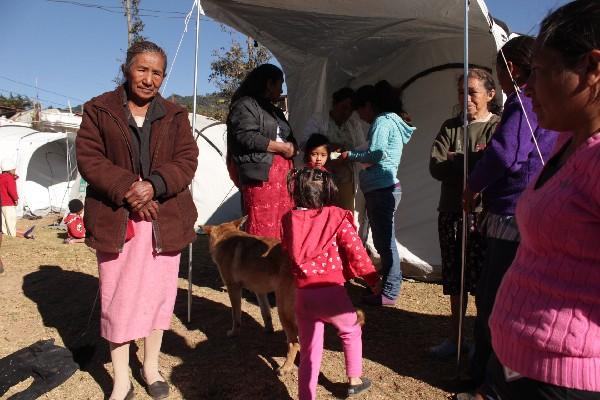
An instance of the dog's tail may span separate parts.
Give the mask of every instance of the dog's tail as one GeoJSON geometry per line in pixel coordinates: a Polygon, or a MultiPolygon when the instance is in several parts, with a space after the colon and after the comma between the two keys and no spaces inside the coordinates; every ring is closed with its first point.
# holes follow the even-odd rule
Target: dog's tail
{"type": "Polygon", "coordinates": [[[357,324],[361,326],[361,327],[364,326],[366,319],[365,314],[362,309],[356,309],[357,319],[357,324]]]}

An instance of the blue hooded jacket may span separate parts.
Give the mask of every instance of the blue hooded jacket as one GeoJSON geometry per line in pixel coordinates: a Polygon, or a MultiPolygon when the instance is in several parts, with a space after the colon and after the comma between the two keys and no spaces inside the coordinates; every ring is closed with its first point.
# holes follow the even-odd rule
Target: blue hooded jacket
{"type": "Polygon", "coordinates": [[[386,112],[377,116],[370,128],[368,136],[369,142],[369,148],[364,151],[350,151],[348,154],[348,159],[372,165],[361,171],[359,177],[361,190],[365,193],[375,190],[393,186],[398,183],[397,174],[404,145],[409,141],[413,133],[416,128],[410,126],[400,117],[396,113],[390,112],[386,112]]]}

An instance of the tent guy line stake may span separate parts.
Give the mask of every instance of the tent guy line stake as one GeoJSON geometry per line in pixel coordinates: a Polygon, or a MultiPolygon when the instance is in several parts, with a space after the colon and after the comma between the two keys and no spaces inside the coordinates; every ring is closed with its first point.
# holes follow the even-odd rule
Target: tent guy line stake
{"type": "MultiPolygon", "coordinates": [[[[470,146],[468,132],[468,120],[467,116],[468,108],[468,87],[469,57],[469,0],[465,0],[464,5],[464,51],[463,84],[464,95],[463,104],[463,189],[463,193],[467,186],[468,160],[468,155],[470,150],[470,146]]],[[[459,307],[458,334],[456,365],[456,370],[457,378],[460,378],[460,371],[462,347],[463,325],[464,314],[463,310],[464,296],[465,296],[464,289],[467,238],[468,220],[468,214],[463,206],[462,214],[461,269],[461,273],[459,307]]]]}
{"type": "MultiPolygon", "coordinates": [[[[196,35],[195,54],[194,77],[193,105],[192,136],[195,131],[196,124],[197,94],[198,64],[199,33],[199,24],[200,20],[201,6],[198,0],[195,0],[194,3],[196,6],[197,13],[196,18],[196,35]]],[[[188,305],[187,314],[187,322],[190,323],[191,319],[192,293],[192,274],[193,252],[193,245],[191,242],[188,247],[188,296],[187,301],[188,305]]],[[[189,189],[193,197],[193,178],[189,189]]]]}

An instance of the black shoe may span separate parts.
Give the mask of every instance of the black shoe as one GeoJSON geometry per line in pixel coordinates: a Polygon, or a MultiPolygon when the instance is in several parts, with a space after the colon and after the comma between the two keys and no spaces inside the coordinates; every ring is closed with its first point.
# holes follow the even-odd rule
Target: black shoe
{"type": "Polygon", "coordinates": [[[357,385],[349,385],[347,393],[347,397],[350,397],[355,396],[366,391],[370,388],[372,384],[369,378],[361,377],[362,383],[357,385]]]}
{"type": "Polygon", "coordinates": [[[151,384],[147,382],[142,369],[140,369],[140,373],[143,380],[146,386],[147,393],[151,396],[153,400],[157,400],[164,399],[168,397],[170,388],[166,381],[156,381],[151,384]]]}
{"type": "Polygon", "coordinates": [[[130,382],[130,388],[126,395],[123,399],[124,400],[133,400],[135,396],[134,395],[134,387],[132,382],[130,382]]]}

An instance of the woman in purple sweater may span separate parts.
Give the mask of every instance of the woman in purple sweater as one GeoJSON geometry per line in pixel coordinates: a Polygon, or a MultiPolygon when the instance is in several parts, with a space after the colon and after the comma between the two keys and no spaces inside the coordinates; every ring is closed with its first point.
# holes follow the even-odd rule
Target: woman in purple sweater
{"type": "Polygon", "coordinates": [[[523,192],[517,204],[516,213],[521,241],[516,257],[503,279],[499,289],[489,323],[495,356],[488,365],[490,382],[485,389],[485,395],[503,399],[600,399],[600,180],[597,175],[600,170],[600,2],[596,0],[575,0],[556,10],[542,22],[540,34],[537,39],[527,93],[531,98],[540,126],[561,132],[555,152],[540,174],[523,192]]]}
{"type": "Polygon", "coordinates": [[[523,94],[522,89],[531,72],[531,58],[535,40],[528,36],[520,36],[512,39],[504,45],[496,60],[498,80],[502,89],[508,96],[500,122],[481,158],[469,176],[467,188],[464,194],[464,205],[470,213],[475,200],[481,193],[485,218],[482,225],[482,233],[485,237],[486,251],[481,273],[477,286],[475,298],[477,313],[474,332],[475,344],[475,352],[472,361],[472,376],[476,385],[482,384],[486,365],[491,353],[491,341],[488,322],[498,287],[506,271],[514,259],[519,243],[519,234],[514,214],[517,200],[530,181],[539,173],[543,165],[543,160],[547,160],[554,146],[557,134],[539,127],[536,114],[532,110],[531,99],[523,94]]]}

